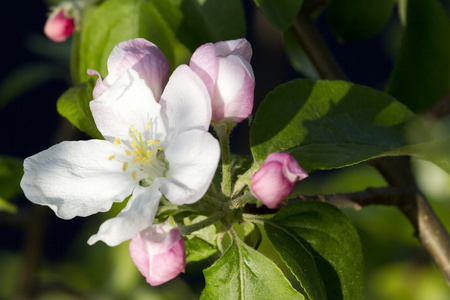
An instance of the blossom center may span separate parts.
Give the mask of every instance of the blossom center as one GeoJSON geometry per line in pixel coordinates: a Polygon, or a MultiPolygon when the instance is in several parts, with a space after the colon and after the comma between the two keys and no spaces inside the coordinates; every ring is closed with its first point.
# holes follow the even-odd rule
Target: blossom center
{"type": "MultiPolygon", "coordinates": [[[[168,168],[168,164],[165,158],[163,149],[160,145],[161,141],[158,139],[144,139],[143,134],[132,125],[130,127],[130,141],[129,146],[125,145],[124,149],[126,156],[130,158],[130,159],[123,162],[122,169],[123,172],[128,172],[130,169],[133,180],[138,181],[140,185],[145,187],[150,186],[156,178],[164,176],[168,168]]],[[[152,136],[150,129],[151,123],[149,122],[145,127],[147,135],[144,134],[144,136],[152,136]]],[[[123,144],[120,138],[116,138],[114,142],[115,145],[123,144]]],[[[115,158],[114,156],[110,156],[110,160],[115,158]]]]}

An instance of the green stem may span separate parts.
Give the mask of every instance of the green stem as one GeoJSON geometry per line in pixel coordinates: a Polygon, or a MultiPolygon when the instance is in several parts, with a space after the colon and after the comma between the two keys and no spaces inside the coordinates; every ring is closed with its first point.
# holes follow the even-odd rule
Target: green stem
{"type": "Polygon", "coordinates": [[[229,135],[230,128],[228,128],[227,124],[213,124],[213,127],[219,139],[221,150],[222,172],[222,192],[226,198],[230,199],[231,193],[231,173],[230,158],[229,139],[229,135]]]}
{"type": "Polygon", "coordinates": [[[230,203],[230,209],[237,209],[254,200],[257,200],[256,196],[250,191],[248,191],[243,195],[237,198],[232,200],[230,203]]]}
{"type": "Polygon", "coordinates": [[[204,220],[197,223],[191,225],[185,226],[181,224],[177,224],[181,234],[185,236],[189,235],[193,232],[197,231],[211,225],[215,223],[226,216],[226,212],[220,211],[211,215],[211,216],[204,220]]]}
{"type": "Polygon", "coordinates": [[[260,216],[249,214],[244,213],[243,215],[242,213],[242,219],[246,222],[258,224],[264,224],[267,220],[268,219],[260,216]]]}

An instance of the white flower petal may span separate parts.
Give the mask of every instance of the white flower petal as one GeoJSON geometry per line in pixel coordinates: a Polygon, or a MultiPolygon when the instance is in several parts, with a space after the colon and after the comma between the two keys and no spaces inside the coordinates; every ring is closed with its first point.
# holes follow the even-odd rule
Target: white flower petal
{"type": "Polygon", "coordinates": [[[130,175],[123,172],[120,157],[125,155],[121,148],[106,141],[96,140],[89,141],[63,142],[26,159],[24,163],[25,172],[21,182],[21,186],[27,198],[36,204],[47,205],[61,218],[68,219],[78,216],[87,216],[102,211],[108,211],[114,202],[119,202],[131,194],[133,187],[135,183],[130,175]],[[108,160],[111,155],[116,155],[116,159],[108,160]]]}
{"type": "Polygon", "coordinates": [[[99,232],[89,238],[88,243],[91,245],[100,240],[104,241],[108,246],[115,246],[133,237],[138,233],[152,224],[158,207],[160,198],[162,196],[155,185],[151,187],[142,187],[137,185],[133,192],[133,194],[126,206],[119,215],[104,222],[100,227],[99,232]]]}
{"type": "Polygon", "coordinates": [[[161,113],[163,118],[166,123],[166,128],[168,133],[172,138],[185,131],[196,129],[207,131],[209,127],[211,119],[211,109],[210,98],[206,87],[200,78],[186,65],[181,65],[173,72],[165,89],[161,97],[160,103],[162,108],[161,113]]]}
{"type": "Polygon", "coordinates": [[[130,126],[132,125],[141,132],[144,132],[148,122],[152,123],[152,130],[156,130],[155,138],[162,139],[165,135],[165,130],[160,115],[160,105],[156,102],[150,89],[146,84],[144,80],[140,78],[136,71],[128,68],[119,79],[98,98],[90,102],[90,106],[94,119],[99,130],[107,140],[112,142],[117,137],[123,140],[129,140],[130,126]]]}
{"type": "Polygon", "coordinates": [[[218,164],[220,154],[220,150],[218,142],[212,135],[207,132],[198,130],[192,130],[184,133],[178,136],[169,146],[165,152],[166,158],[169,163],[170,168],[166,175],[166,178],[161,178],[161,185],[160,189],[167,199],[173,203],[178,205],[192,203],[198,200],[204,195],[210,184],[218,164]]]}

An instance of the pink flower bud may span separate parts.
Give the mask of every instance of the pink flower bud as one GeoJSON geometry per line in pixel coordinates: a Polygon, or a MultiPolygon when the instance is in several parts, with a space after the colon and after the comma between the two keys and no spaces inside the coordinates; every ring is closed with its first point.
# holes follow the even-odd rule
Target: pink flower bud
{"type": "Polygon", "coordinates": [[[167,82],[170,67],[169,63],[162,52],[153,43],[141,38],[137,38],[122,42],[116,45],[109,56],[107,64],[108,70],[108,75],[103,79],[97,71],[88,69],[87,72],[90,75],[98,75],[99,77],[93,92],[94,99],[98,97],[120,77],[126,70],[131,68],[139,74],[140,78],[144,79],[148,86],[151,90],[156,101],[159,102],[163,89],[167,82]]]}
{"type": "Polygon", "coordinates": [[[162,224],[154,224],[133,237],[130,243],[129,248],[130,255],[134,263],[150,285],[155,286],[162,284],[176,277],[184,269],[186,260],[185,245],[184,239],[180,235],[178,228],[172,227],[167,222],[162,224]]]}
{"type": "Polygon", "coordinates": [[[252,110],[253,106],[255,80],[250,61],[252,54],[251,44],[245,39],[237,39],[239,40],[224,41],[213,44],[209,43],[201,46],[195,51],[190,60],[190,67],[204,82],[211,98],[212,108],[212,119],[216,122],[239,122],[248,117],[252,110]]]}
{"type": "Polygon", "coordinates": [[[44,28],[44,32],[46,36],[50,39],[55,42],[62,42],[67,40],[72,34],[74,30],[75,24],[73,17],[68,16],[67,11],[64,7],[58,7],[52,12],[47,20],[44,28]]]}
{"type": "Polygon", "coordinates": [[[254,194],[269,208],[274,208],[278,206],[282,200],[288,196],[292,190],[296,182],[302,180],[309,175],[304,171],[293,157],[288,153],[270,153],[261,167],[252,177],[251,182],[251,188],[254,194]]]}

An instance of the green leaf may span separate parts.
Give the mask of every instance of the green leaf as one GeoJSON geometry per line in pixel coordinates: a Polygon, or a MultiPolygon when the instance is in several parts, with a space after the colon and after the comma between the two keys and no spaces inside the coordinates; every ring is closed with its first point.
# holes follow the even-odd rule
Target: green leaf
{"type": "Polygon", "coordinates": [[[244,232],[244,242],[248,245],[254,249],[258,249],[259,245],[260,245],[262,240],[262,236],[261,231],[257,225],[253,223],[246,222],[243,226],[244,232]]]}
{"type": "Polygon", "coordinates": [[[217,248],[213,245],[200,238],[195,237],[190,239],[189,239],[185,242],[186,258],[186,264],[190,262],[203,260],[209,257],[217,252],[217,248]]]}
{"type": "MultiPolygon", "coordinates": [[[[309,271],[314,276],[315,271],[303,251],[296,253],[300,248],[296,248],[303,244],[313,256],[322,279],[329,299],[341,299],[345,300],[362,299],[363,281],[363,263],[362,252],[358,234],[351,222],[340,210],[328,204],[319,202],[304,202],[291,205],[280,210],[266,225],[272,242],[274,242],[274,238],[282,238],[281,242],[277,239],[274,245],[286,263],[298,277],[309,271]],[[309,266],[305,271],[299,270],[300,266],[294,266],[300,262],[304,262],[309,266]]],[[[318,295],[311,295],[313,299],[322,299],[324,295],[322,293],[318,295]]],[[[320,286],[315,286],[316,291],[320,291],[320,286]]],[[[316,278],[314,284],[319,284],[316,278]]]]}
{"type": "Polygon", "coordinates": [[[260,106],[251,129],[251,148],[254,158],[260,166],[269,153],[276,152],[290,152],[308,173],[318,169],[330,169],[351,165],[381,155],[386,152],[408,145],[405,127],[414,116],[405,106],[386,94],[364,87],[341,81],[314,81],[298,79],[279,86],[269,94],[260,106]]]}
{"type": "Polygon", "coordinates": [[[335,35],[345,40],[357,40],[369,38],[382,30],[389,20],[393,10],[396,0],[360,0],[356,1],[352,0],[331,0],[328,7],[327,14],[329,25],[335,35]]]}
{"type": "Polygon", "coordinates": [[[0,211],[3,211],[11,213],[15,213],[17,211],[17,207],[9,202],[5,199],[1,197],[0,198],[0,211]]]}
{"type": "Polygon", "coordinates": [[[435,140],[428,142],[411,145],[400,148],[390,151],[385,154],[392,155],[410,155],[415,157],[433,162],[447,172],[450,173],[450,155],[449,151],[450,147],[450,137],[441,139],[435,140]]]}
{"type": "MultiPolygon", "coordinates": [[[[100,5],[91,7],[90,11],[84,16],[82,30],[80,37],[79,62],[79,75],[81,82],[87,81],[91,77],[86,74],[86,69],[93,69],[99,71],[103,76],[107,76],[107,60],[113,47],[120,42],[139,37],[144,38],[156,44],[165,55],[172,67],[176,66],[187,61],[189,55],[189,51],[176,37],[174,32],[157,7],[157,1],[133,0],[109,0],[101,3],[100,5]]],[[[166,14],[170,14],[174,10],[168,10],[166,14]]],[[[174,22],[180,19],[174,18],[174,22]]]]}
{"type": "Polygon", "coordinates": [[[15,157],[7,156],[0,156],[0,198],[7,199],[9,200],[21,192],[20,183],[21,179],[23,175],[23,160],[15,157]]]}
{"type": "Polygon", "coordinates": [[[299,236],[287,229],[269,221],[268,221],[263,224],[268,237],[275,249],[279,254],[281,258],[293,273],[310,299],[327,299],[325,288],[313,257],[309,251],[304,246],[304,241],[302,242],[299,236]]]}
{"type": "Polygon", "coordinates": [[[93,138],[99,139],[103,139],[95,124],[89,105],[89,103],[92,99],[92,91],[95,85],[94,81],[92,79],[86,83],[84,83],[69,89],[57,100],[57,109],[58,113],[67,119],[80,130],[93,138]]]}
{"type": "Polygon", "coordinates": [[[292,23],[299,12],[302,4],[303,4],[303,0],[279,0],[275,1],[271,0],[253,0],[256,4],[262,11],[269,21],[280,30],[286,30],[292,23]]]}
{"type": "Polygon", "coordinates": [[[406,17],[404,30],[397,61],[387,88],[387,92],[416,112],[420,112],[431,106],[447,92],[450,88],[450,25],[449,18],[439,1],[435,0],[421,1],[423,0],[408,0],[405,13],[406,17]]]}
{"type": "Polygon", "coordinates": [[[283,34],[283,38],[285,45],[286,51],[288,55],[290,61],[293,68],[308,78],[317,80],[321,78],[318,72],[306,53],[305,52],[302,47],[299,43],[292,29],[287,29],[283,34]]]}
{"type": "Polygon", "coordinates": [[[255,299],[259,300],[288,299],[305,299],[302,295],[294,290],[279,268],[269,259],[259,252],[253,249],[238,239],[227,250],[219,260],[214,263],[211,267],[203,271],[206,279],[206,285],[204,291],[202,292],[201,299],[244,299],[248,300],[255,299]]]}
{"type": "MultiPolygon", "coordinates": [[[[210,42],[215,42],[240,38],[244,37],[246,33],[246,27],[245,16],[242,1],[238,0],[183,0],[180,7],[184,16],[177,30],[177,36],[192,52],[200,45],[210,42]]],[[[167,1],[158,1],[162,3],[167,1]]]]}

